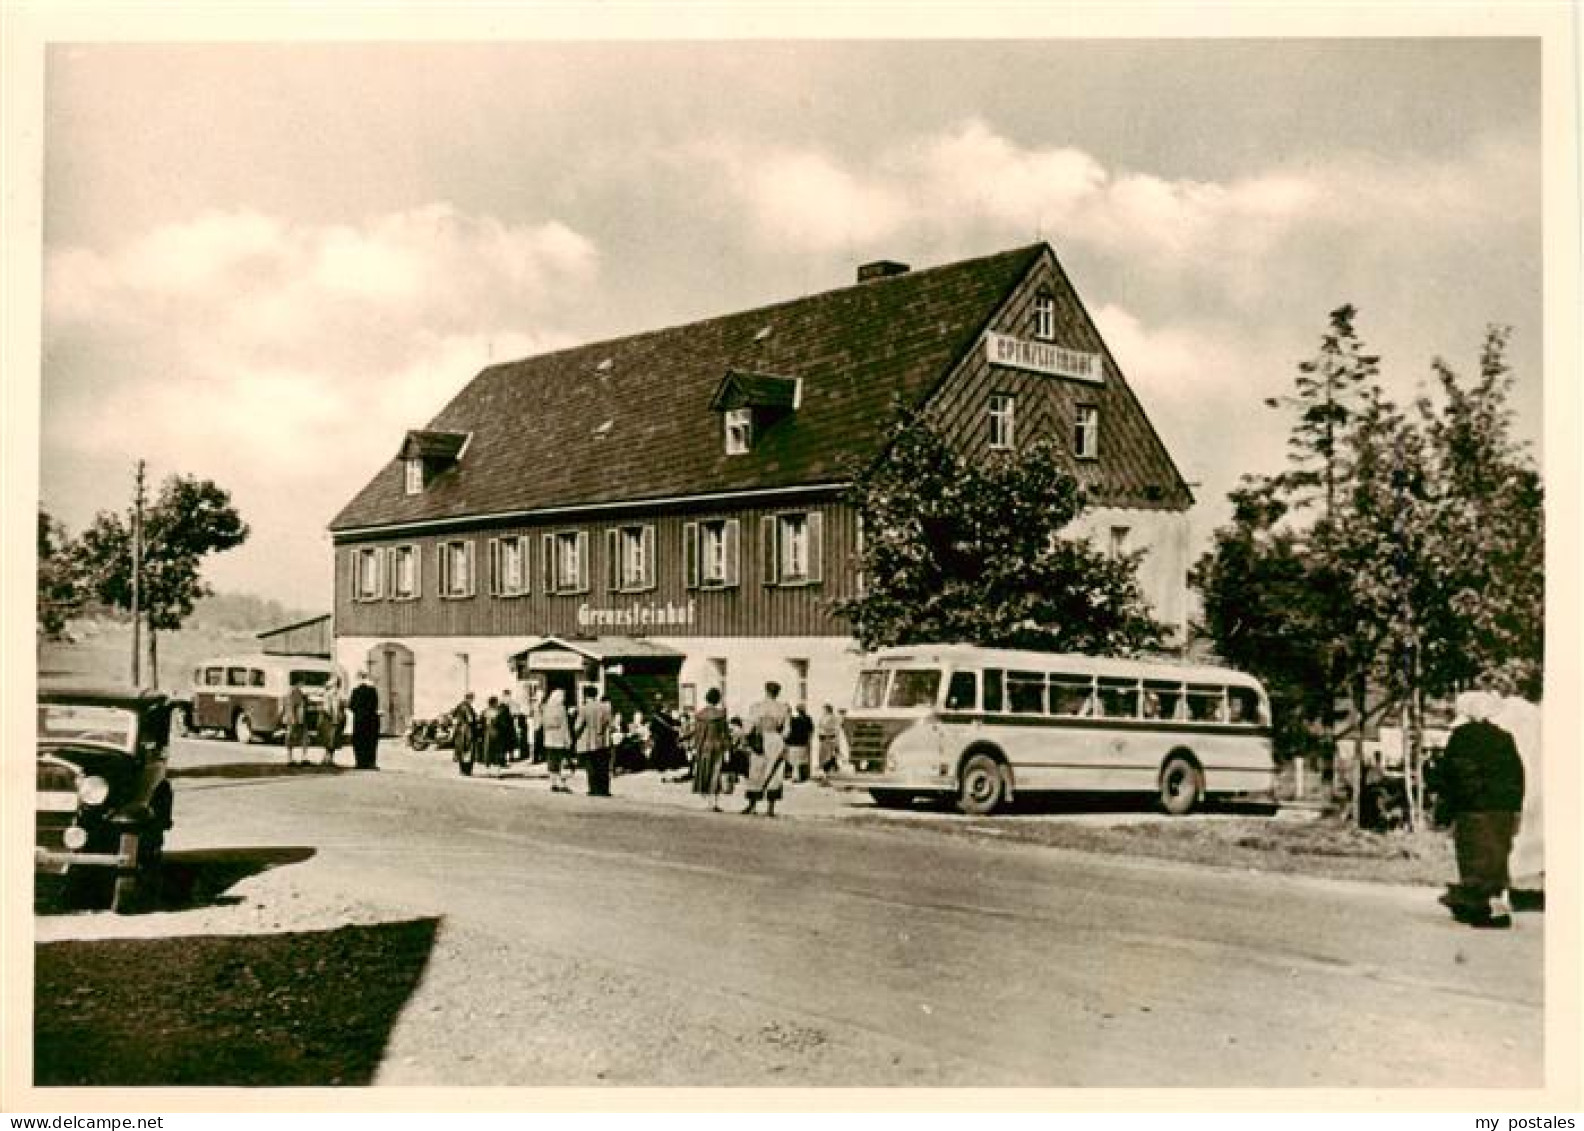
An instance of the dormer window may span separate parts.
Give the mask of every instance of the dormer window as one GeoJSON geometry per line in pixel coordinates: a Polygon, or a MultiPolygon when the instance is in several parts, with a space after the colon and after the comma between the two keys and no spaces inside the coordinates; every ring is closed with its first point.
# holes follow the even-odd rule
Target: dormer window
{"type": "Polygon", "coordinates": [[[751,449],[753,426],[753,408],[738,408],[725,411],[725,450],[728,455],[746,454],[751,449]]]}
{"type": "Polygon", "coordinates": [[[722,414],[726,455],[748,454],[759,436],[796,412],[801,403],[802,379],[728,369],[711,400],[710,408],[722,414]]]}
{"type": "Polygon", "coordinates": [[[398,456],[403,465],[404,494],[410,496],[422,494],[436,478],[454,469],[462,458],[470,440],[470,433],[431,430],[414,430],[407,433],[398,456]]]}
{"type": "Polygon", "coordinates": [[[1035,339],[1043,341],[1055,340],[1055,300],[1049,292],[1042,292],[1036,296],[1033,306],[1033,335],[1035,339]]]}

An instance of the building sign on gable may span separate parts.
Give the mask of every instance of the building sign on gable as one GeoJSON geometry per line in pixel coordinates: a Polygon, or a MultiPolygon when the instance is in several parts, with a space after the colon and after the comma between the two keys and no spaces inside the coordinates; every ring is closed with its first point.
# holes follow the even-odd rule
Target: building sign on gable
{"type": "Polygon", "coordinates": [[[989,363],[1098,384],[1103,383],[1103,368],[1101,355],[1067,348],[1044,342],[1032,341],[988,331],[985,336],[986,356],[989,363]]]}

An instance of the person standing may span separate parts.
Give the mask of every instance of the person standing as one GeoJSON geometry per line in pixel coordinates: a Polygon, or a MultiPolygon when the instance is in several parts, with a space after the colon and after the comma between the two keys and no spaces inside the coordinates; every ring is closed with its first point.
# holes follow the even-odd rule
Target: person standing
{"type": "Polygon", "coordinates": [[[319,738],[324,751],[321,765],[332,766],[340,744],[345,721],[345,703],[339,678],[332,678],[326,688],[319,720],[319,738]]]}
{"type": "Polygon", "coordinates": [[[487,702],[483,717],[483,764],[495,770],[497,776],[506,764],[515,738],[515,725],[509,708],[496,697],[491,695],[487,702]]]}
{"type": "Polygon", "coordinates": [[[817,724],[819,771],[823,778],[838,771],[840,767],[840,741],[841,725],[831,705],[827,703],[823,707],[821,716],[817,724]]]}
{"type": "Polygon", "coordinates": [[[772,681],[765,684],[766,698],[751,706],[748,724],[751,751],[746,796],[749,802],[743,812],[748,815],[755,812],[759,800],[764,799],[767,807],[766,816],[775,817],[775,807],[781,796],[786,767],[786,752],[784,735],[790,716],[789,708],[778,698],[781,689],[779,683],[772,681]]]}
{"type": "Polygon", "coordinates": [[[289,767],[298,764],[296,753],[301,748],[303,765],[307,765],[306,730],[308,702],[306,694],[301,685],[295,683],[290,686],[283,702],[282,715],[285,748],[289,767]]]}
{"type": "Polygon", "coordinates": [[[574,729],[577,750],[583,762],[588,784],[587,791],[589,796],[610,797],[612,709],[610,703],[599,696],[598,687],[590,685],[584,688],[584,699],[574,729]]]}
{"type": "Polygon", "coordinates": [[[807,782],[811,775],[811,744],[814,732],[814,722],[800,702],[794,709],[786,725],[785,736],[789,771],[797,782],[807,782]]]}
{"type": "Polygon", "coordinates": [[[1505,894],[1509,886],[1509,857],[1523,804],[1525,786],[1524,766],[1511,734],[1489,721],[1491,701],[1485,693],[1472,691],[1459,695],[1456,708],[1465,721],[1453,728],[1440,763],[1441,815],[1452,822],[1459,880],[1440,898],[1456,920],[1476,927],[1505,928],[1512,924],[1505,894]]]}
{"type": "Polygon", "coordinates": [[[721,694],[718,688],[710,688],[705,694],[705,705],[697,710],[693,715],[694,755],[692,790],[696,794],[709,798],[712,810],[719,811],[719,801],[726,770],[726,761],[731,745],[727,711],[721,705],[721,694]]]}
{"type": "Polygon", "coordinates": [[[542,709],[542,737],[553,792],[571,793],[570,780],[572,757],[573,736],[562,689],[557,688],[551,692],[542,709]]]}
{"type": "Polygon", "coordinates": [[[468,691],[453,712],[453,741],[454,759],[462,776],[471,776],[476,755],[476,739],[478,716],[474,704],[474,692],[468,691]]]}
{"type": "Polygon", "coordinates": [[[356,768],[362,770],[377,770],[377,750],[380,733],[380,705],[378,692],[371,683],[367,671],[358,673],[358,683],[351,693],[347,704],[353,719],[352,740],[356,768]]]}

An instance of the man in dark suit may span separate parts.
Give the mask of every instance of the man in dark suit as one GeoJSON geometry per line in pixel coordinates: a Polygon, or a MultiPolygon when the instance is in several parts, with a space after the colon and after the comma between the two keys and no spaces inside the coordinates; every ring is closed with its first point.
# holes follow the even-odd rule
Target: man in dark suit
{"type": "Polygon", "coordinates": [[[377,746],[380,734],[380,708],[378,692],[369,681],[367,671],[358,673],[358,683],[349,696],[348,708],[352,716],[352,741],[356,768],[366,770],[377,770],[377,746]]]}
{"type": "Polygon", "coordinates": [[[574,725],[577,752],[583,762],[587,779],[589,796],[610,796],[612,708],[608,701],[600,698],[597,686],[589,685],[584,687],[584,701],[574,725]]]}

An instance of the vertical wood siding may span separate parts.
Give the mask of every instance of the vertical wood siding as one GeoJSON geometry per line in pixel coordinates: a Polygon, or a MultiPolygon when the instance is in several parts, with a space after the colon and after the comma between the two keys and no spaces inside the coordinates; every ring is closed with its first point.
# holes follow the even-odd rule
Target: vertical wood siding
{"type": "Polygon", "coordinates": [[[373,637],[446,636],[628,635],[777,637],[843,635],[850,629],[828,609],[830,602],[854,594],[856,521],[852,509],[843,502],[823,501],[764,507],[629,514],[617,519],[578,522],[566,521],[472,530],[464,533],[339,543],[335,550],[336,634],[373,637]],[[820,582],[801,586],[764,586],[760,518],[791,512],[816,512],[821,515],[820,582]],[[727,518],[739,519],[743,535],[738,541],[738,585],[725,589],[688,589],[684,583],[684,524],[727,518]],[[352,563],[359,548],[416,545],[423,562],[420,597],[410,600],[352,600],[352,563]],[[608,532],[642,525],[654,525],[654,586],[636,594],[612,591],[608,532]],[[546,594],[541,560],[543,536],[564,531],[586,532],[588,592],[568,595],[546,594]],[[488,539],[527,534],[532,551],[531,590],[523,596],[498,597],[490,595],[488,539]],[[581,626],[579,608],[684,607],[693,602],[693,623],[649,627],[581,626]],[[472,541],[478,570],[471,598],[443,598],[438,595],[437,546],[450,541],[472,541]]]}

